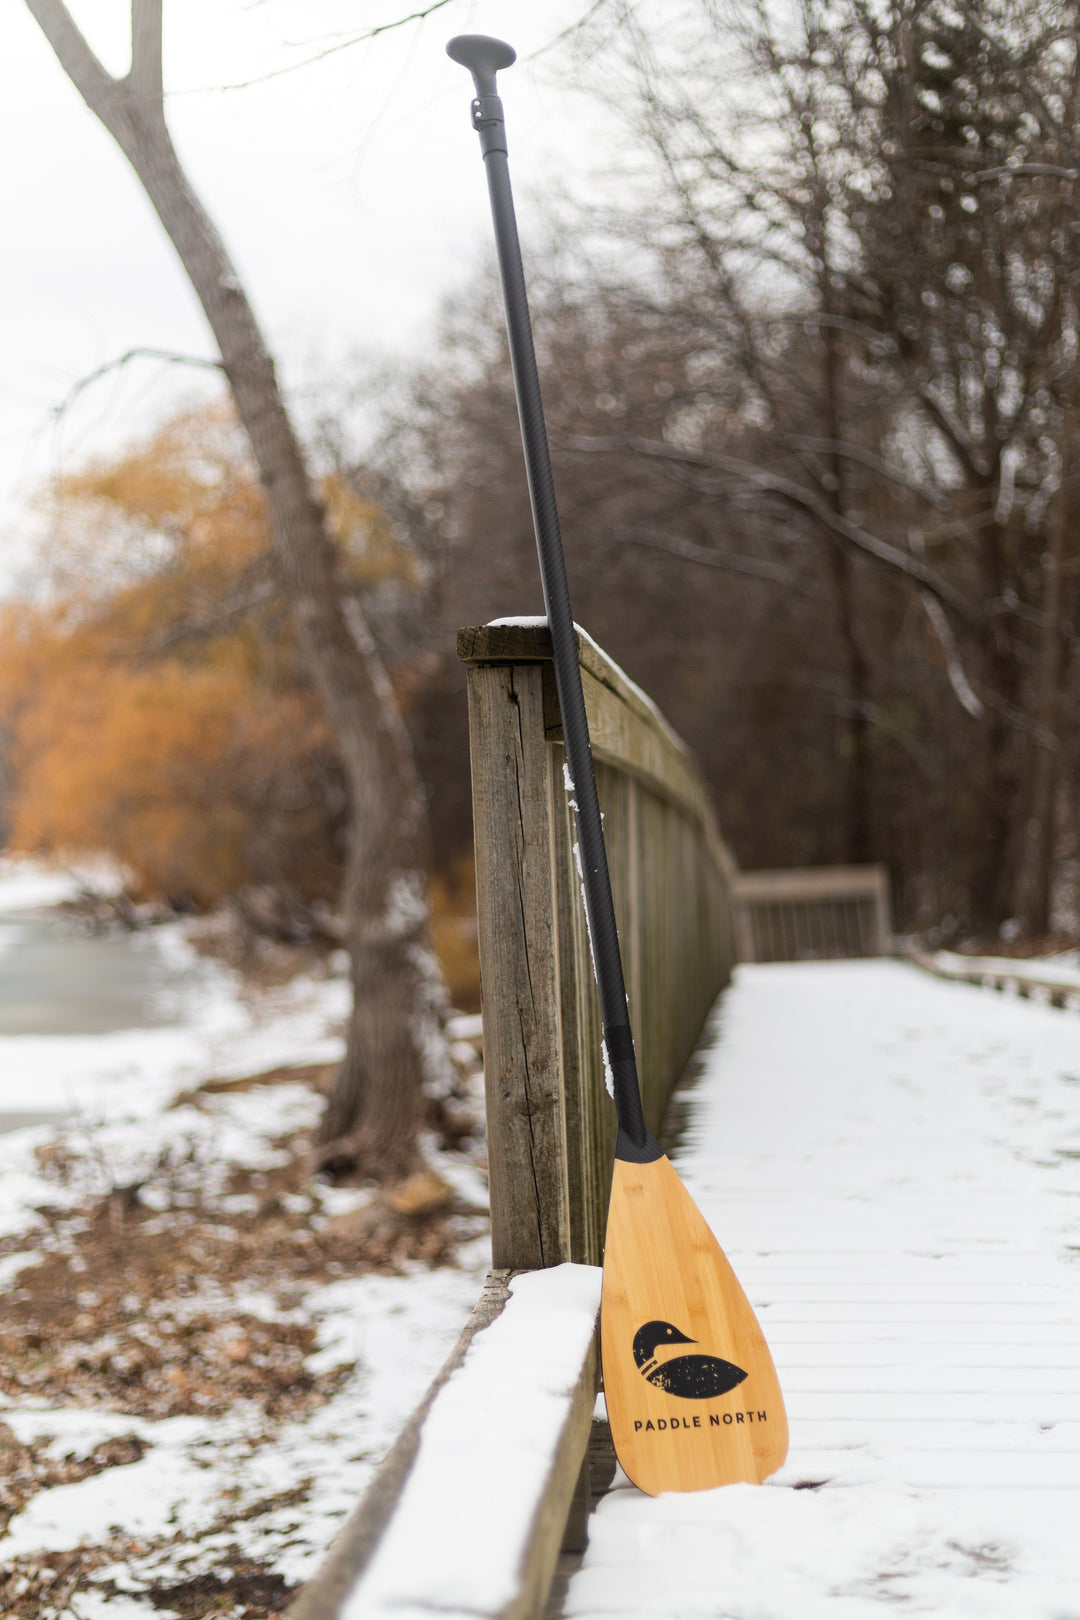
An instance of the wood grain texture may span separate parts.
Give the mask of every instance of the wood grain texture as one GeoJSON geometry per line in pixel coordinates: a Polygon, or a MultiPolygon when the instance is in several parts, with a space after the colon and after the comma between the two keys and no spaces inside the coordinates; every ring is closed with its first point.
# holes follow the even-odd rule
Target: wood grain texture
{"type": "MultiPolygon", "coordinates": [[[[558,1036],[560,1040],[570,1225],[570,1260],[599,1265],[602,1257],[604,1227],[616,1130],[615,1111],[605,1089],[601,1052],[602,1033],[598,995],[592,971],[579,879],[573,852],[575,828],[563,782],[564,751],[561,744],[549,745],[549,787],[555,843],[554,862],[557,894],[560,1009],[558,1036]]],[[[621,938],[629,923],[616,909],[621,938]]],[[[601,807],[605,805],[605,784],[598,779],[601,807]]]]}
{"type": "MultiPolygon", "coordinates": [[[[530,1268],[566,1260],[601,1263],[616,1125],[602,1070],[600,1017],[574,851],[576,834],[564,776],[565,752],[545,626],[478,626],[459,631],[458,653],[468,665],[479,936],[484,1005],[494,1259],[499,1265],[530,1268]]],[[[654,1133],[734,960],[733,863],[721,839],[703,782],[689,753],[652,704],[591,641],[579,635],[587,716],[596,751],[596,776],[646,1118],[654,1133]]]]}
{"type": "MultiPolygon", "coordinates": [[[[734,863],[718,832],[711,801],[691,752],[649,698],[588,638],[579,632],[578,651],[592,749],[597,762],[607,761],[650,780],[668,798],[678,800],[694,815],[708,820],[717,851],[734,872],[734,863]]],[[[561,723],[551,665],[550,637],[545,626],[510,626],[465,627],[458,631],[458,658],[472,667],[537,664],[548,667],[545,718],[548,741],[562,742],[561,723]]]]}
{"type": "Polygon", "coordinates": [[[559,989],[551,808],[543,727],[542,679],[538,668],[507,666],[469,674],[469,701],[474,823],[477,852],[477,916],[482,980],[493,1265],[513,1269],[538,1269],[567,1260],[570,1250],[559,1016],[559,989]]]}
{"type": "Polygon", "coordinates": [[[619,1461],[629,1478],[645,1492],[694,1491],[737,1482],[760,1483],[785,1461],[789,1434],[780,1386],[765,1338],[741,1286],[703,1217],[666,1157],[644,1166],[615,1161],[604,1258],[601,1349],[608,1416],[619,1461]],[[707,1382],[713,1371],[703,1358],[718,1358],[733,1365],[747,1376],[724,1394],[690,1397],[670,1393],[649,1380],[682,1358],[701,1368],[693,1375],[707,1382]],[[643,1346],[639,1336],[647,1324],[672,1325],[684,1342],[665,1346],[658,1330],[643,1346]],[[654,1355],[650,1342],[661,1339],[654,1355]]]}

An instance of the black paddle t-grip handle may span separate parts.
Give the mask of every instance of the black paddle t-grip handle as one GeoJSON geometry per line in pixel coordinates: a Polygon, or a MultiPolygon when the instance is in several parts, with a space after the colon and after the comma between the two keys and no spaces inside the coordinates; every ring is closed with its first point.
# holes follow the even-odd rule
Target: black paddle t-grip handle
{"type": "Polygon", "coordinates": [[[479,133],[483,155],[496,150],[507,151],[502,103],[496,92],[496,72],[501,68],[510,66],[516,59],[516,51],[504,42],[484,35],[460,35],[447,44],[447,54],[471,71],[476,89],[476,96],[471,107],[473,126],[479,133]]]}
{"type": "Polygon", "coordinates": [[[478,95],[472,106],[474,126],[479,130],[488,184],[515,387],[566,752],[573,789],[580,866],[591,945],[619,1125],[617,1157],[649,1163],[663,1154],[645,1127],[638,1078],[578,659],[577,636],[572,614],[504,137],[499,127],[503,109],[496,92],[495,71],[516,59],[512,47],[486,36],[458,36],[447,45],[448,54],[471,70],[478,95]]]}

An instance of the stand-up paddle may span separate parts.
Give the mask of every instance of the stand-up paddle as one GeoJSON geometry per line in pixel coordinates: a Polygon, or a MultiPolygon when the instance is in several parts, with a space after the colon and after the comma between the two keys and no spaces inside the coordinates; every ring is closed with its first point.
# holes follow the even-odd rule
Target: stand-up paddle
{"type": "Polygon", "coordinates": [[[629,1477],[646,1492],[702,1489],[739,1481],[759,1482],[780,1467],[787,1453],[787,1422],[775,1368],[754,1313],[713,1235],[644,1121],[578,659],[508,168],[503,108],[496,90],[496,72],[515,61],[512,47],[487,36],[464,35],[450,41],[447,54],[471,71],[477,92],[471,110],[485,160],[519,414],[568,764],[572,783],[586,908],[618,1123],[612,1191],[606,1233],[601,1318],[602,1361],[607,1409],[617,1456],[629,1477]]]}

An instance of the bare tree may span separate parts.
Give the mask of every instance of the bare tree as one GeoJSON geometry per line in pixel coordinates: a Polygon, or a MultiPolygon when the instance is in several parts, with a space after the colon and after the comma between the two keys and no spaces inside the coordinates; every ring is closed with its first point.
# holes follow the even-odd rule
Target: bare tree
{"type": "MultiPolygon", "coordinates": [[[[882,831],[889,807],[872,783],[893,676],[876,645],[868,559],[933,611],[917,613],[931,669],[935,659],[955,708],[957,797],[968,798],[966,910],[981,927],[994,927],[1022,905],[1033,920],[1047,917],[1059,749],[1056,718],[1071,674],[1075,588],[1051,512],[1067,503],[1072,442],[1063,425],[1075,362],[1073,292],[1080,265],[1074,218],[1080,163],[1072,139],[1080,74],[1076,12],[1033,0],[807,0],[787,6],[706,3],[649,36],[639,7],[612,0],[635,89],[615,92],[658,161],[649,211],[622,221],[627,236],[651,244],[655,269],[630,295],[698,346],[696,407],[635,453],[663,459],[715,498],[726,521],[740,498],[797,524],[822,550],[838,641],[837,737],[848,777],[846,846],[852,857],[889,853],[882,831]]],[[[597,453],[632,449],[626,436],[611,434],[597,453]]]]}
{"type": "Polygon", "coordinates": [[[1036,421],[1047,445],[1056,445],[1056,467],[1051,465],[1043,482],[1049,512],[1042,527],[1044,542],[1030,596],[1038,612],[1034,712],[1025,771],[1026,819],[1017,908],[1034,933],[1049,932],[1057,845],[1062,826],[1060,795],[1069,754],[1066,699],[1076,660],[1077,606],[1075,521],[1078,442],[1075,417],[1080,404],[1080,257],[1076,221],[1080,174],[1080,10],[1074,5],[1010,9],[961,2],[958,8],[967,36],[1022,109],[1033,148],[1015,143],[992,163],[981,162],[974,178],[981,189],[1003,188],[1012,206],[1038,212],[1037,250],[1027,253],[1046,290],[1033,304],[1051,312],[1053,321],[1042,322],[1043,395],[1036,421]]]}
{"type": "Polygon", "coordinates": [[[427,944],[425,886],[427,835],[424,802],[407,734],[357,599],[347,588],[301,448],[285,407],[270,354],[228,251],[178,159],[164,117],[162,69],[162,0],[132,0],[131,69],[122,79],[105,72],[61,0],[26,0],[66,74],[128,158],[169,236],[211,327],[241,423],[248,435],[270,511],[274,552],[307,662],[336,737],[351,797],[351,839],[343,901],[354,994],[347,1053],[323,1126],[323,1160],[382,1177],[401,1172],[415,1161],[426,1057],[438,1059],[437,976],[427,944]]]}
{"type": "Polygon", "coordinates": [[[1031,89],[1074,112],[1080,80],[1075,12],[1069,25],[1059,8],[984,2],[980,17],[1003,21],[1019,44],[1017,61],[987,49],[982,27],[961,9],[910,2],[890,8],[869,38],[882,85],[886,133],[882,195],[869,200],[861,235],[868,275],[867,317],[894,339],[895,369],[925,440],[946,454],[949,470],[939,482],[958,521],[953,566],[968,567],[981,614],[974,638],[982,701],[984,825],[974,851],[972,890],[977,913],[990,924],[1017,911],[1042,933],[1048,921],[1054,805],[1055,716],[1068,665],[1062,633],[1065,602],[1052,490],[1068,476],[1067,404],[1075,343],[1072,287],[1080,270],[1076,238],[1068,227],[1075,212],[1076,174],[1067,175],[1052,124],[1032,114],[1031,89]]]}

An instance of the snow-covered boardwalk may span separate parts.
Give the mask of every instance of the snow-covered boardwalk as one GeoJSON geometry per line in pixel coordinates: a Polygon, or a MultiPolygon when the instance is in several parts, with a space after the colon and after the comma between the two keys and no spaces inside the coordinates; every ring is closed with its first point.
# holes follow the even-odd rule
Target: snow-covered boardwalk
{"type": "Polygon", "coordinates": [[[1080,1020],[1072,1014],[933,979],[902,963],[868,962],[743,968],[721,1004],[714,1047],[676,1162],[744,1282],[771,1344],[788,1402],[792,1441],[789,1462],[769,1485],[649,1499],[622,1482],[598,1506],[583,1567],[571,1580],[563,1613],[575,1620],[604,1616],[658,1620],[859,1620],[894,1609],[944,1620],[1080,1620],[1080,1020]]]}

